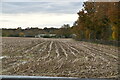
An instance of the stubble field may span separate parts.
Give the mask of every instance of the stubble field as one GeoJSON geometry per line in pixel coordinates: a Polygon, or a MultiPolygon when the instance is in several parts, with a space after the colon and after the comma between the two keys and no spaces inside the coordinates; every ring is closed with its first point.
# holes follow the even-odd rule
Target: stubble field
{"type": "Polygon", "coordinates": [[[118,48],[116,47],[98,44],[96,44],[85,42],[79,41],[75,41],[71,39],[55,39],[31,38],[9,38],[5,37],[7,38],[3,38],[2,43],[2,55],[0,58],[2,61],[2,74],[5,75],[19,75],[38,76],[51,76],[66,77],[70,77],[89,78],[114,78],[118,76],[118,48]]]}

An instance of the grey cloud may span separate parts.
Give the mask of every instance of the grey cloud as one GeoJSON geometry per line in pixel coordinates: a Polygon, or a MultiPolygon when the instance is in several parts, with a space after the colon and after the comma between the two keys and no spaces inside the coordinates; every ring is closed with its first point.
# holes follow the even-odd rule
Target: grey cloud
{"type": "Polygon", "coordinates": [[[82,6],[82,2],[59,2],[61,3],[55,2],[3,2],[2,5],[2,12],[5,13],[9,13],[7,14],[14,13],[37,13],[35,12],[44,13],[76,13],[76,11],[80,10],[82,6]]]}
{"type": "Polygon", "coordinates": [[[2,2],[82,2],[87,0],[2,0],[2,2]]]}

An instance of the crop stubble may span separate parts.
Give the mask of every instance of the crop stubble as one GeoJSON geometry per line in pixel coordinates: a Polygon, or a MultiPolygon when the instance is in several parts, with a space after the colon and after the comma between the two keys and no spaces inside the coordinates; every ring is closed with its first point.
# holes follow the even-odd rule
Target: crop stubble
{"type": "Polygon", "coordinates": [[[90,78],[110,78],[117,77],[118,75],[118,51],[117,47],[110,46],[85,42],[79,41],[75,41],[71,39],[55,39],[31,38],[9,38],[5,37],[7,38],[3,38],[2,45],[3,48],[2,53],[2,59],[1,57],[2,63],[2,74],[5,75],[17,75],[44,76],[52,76],[71,77],[90,78]]]}

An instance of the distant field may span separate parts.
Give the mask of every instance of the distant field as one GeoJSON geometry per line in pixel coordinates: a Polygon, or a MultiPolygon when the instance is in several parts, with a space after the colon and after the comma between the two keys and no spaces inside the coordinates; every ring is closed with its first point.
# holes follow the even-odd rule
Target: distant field
{"type": "Polygon", "coordinates": [[[3,67],[2,74],[5,75],[17,75],[44,76],[56,76],[67,77],[92,78],[110,78],[117,77],[118,75],[118,51],[117,47],[110,46],[85,42],[75,41],[71,39],[55,39],[31,38],[6,38],[8,37],[4,38],[3,37],[2,48],[3,46],[2,55],[0,58],[1,60],[2,58],[2,69],[3,67]]]}

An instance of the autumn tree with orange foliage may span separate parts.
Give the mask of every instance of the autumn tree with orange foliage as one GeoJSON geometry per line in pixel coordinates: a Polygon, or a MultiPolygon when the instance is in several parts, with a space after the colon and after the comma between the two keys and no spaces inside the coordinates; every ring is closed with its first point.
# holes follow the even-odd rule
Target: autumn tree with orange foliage
{"type": "MultiPolygon", "coordinates": [[[[120,2],[84,2],[83,8],[84,7],[80,12],[79,10],[78,14],[79,16],[77,22],[76,21],[77,25],[75,27],[77,31],[76,31],[77,36],[80,36],[77,38],[84,39],[90,40],[88,39],[97,40],[95,39],[102,40],[119,40],[120,38],[119,39],[120,32],[119,34],[120,28],[120,2]]],[[[74,25],[73,28],[74,30],[74,25]]]]}

